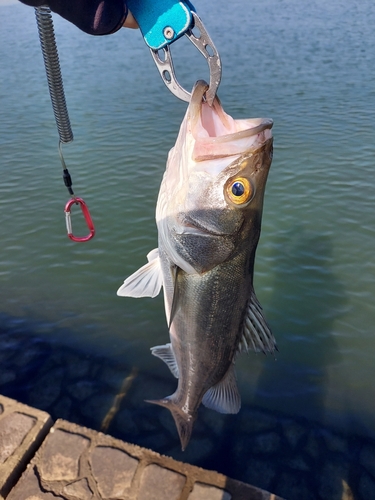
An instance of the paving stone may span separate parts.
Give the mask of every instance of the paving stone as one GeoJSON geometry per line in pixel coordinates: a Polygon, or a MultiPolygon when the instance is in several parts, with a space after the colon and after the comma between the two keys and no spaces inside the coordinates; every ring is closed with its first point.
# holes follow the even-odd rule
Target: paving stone
{"type": "Polygon", "coordinates": [[[91,500],[93,497],[93,493],[89,486],[87,479],[83,477],[83,479],[78,480],[65,486],[63,490],[64,493],[69,495],[80,500],[91,500]]]}
{"type": "Polygon", "coordinates": [[[47,436],[24,473],[6,500],[109,500],[166,500],[187,500],[189,496],[205,494],[204,500],[216,500],[218,495],[221,500],[281,500],[280,498],[263,490],[229,478],[221,474],[177,461],[141,447],[123,442],[108,435],[62,420],[58,420],[47,436]]]}
{"type": "Polygon", "coordinates": [[[85,437],[58,429],[52,429],[47,439],[43,452],[40,468],[42,479],[46,481],[53,481],[66,480],[71,481],[78,478],[79,470],[79,460],[83,452],[90,445],[90,440],[85,437]]]}
{"type": "Polygon", "coordinates": [[[97,446],[93,451],[90,458],[92,471],[100,493],[103,497],[118,498],[126,497],[131,488],[132,482],[139,463],[139,460],[133,458],[123,451],[112,447],[97,446]]]}
{"type": "Polygon", "coordinates": [[[178,500],[180,496],[186,481],[186,477],[183,475],[171,470],[159,466],[154,464],[151,464],[145,468],[142,475],[137,500],[178,500]]]}
{"type": "Polygon", "coordinates": [[[35,467],[29,467],[23,475],[22,479],[10,493],[6,500],[53,500],[60,499],[67,500],[63,497],[42,490],[38,477],[37,472],[35,467]]]}
{"type": "Polygon", "coordinates": [[[5,497],[16,482],[39,446],[52,425],[52,420],[48,414],[39,410],[32,408],[0,395],[0,406],[2,411],[0,411],[0,497],[5,497]]]}
{"type": "Polygon", "coordinates": [[[37,420],[33,417],[16,412],[14,412],[9,414],[0,420],[0,464],[4,463],[7,458],[12,455],[22,442],[26,436],[35,424],[37,420]]]}
{"type": "Polygon", "coordinates": [[[193,489],[188,498],[188,500],[231,500],[232,496],[227,492],[223,490],[216,487],[200,483],[195,483],[193,489]]]}

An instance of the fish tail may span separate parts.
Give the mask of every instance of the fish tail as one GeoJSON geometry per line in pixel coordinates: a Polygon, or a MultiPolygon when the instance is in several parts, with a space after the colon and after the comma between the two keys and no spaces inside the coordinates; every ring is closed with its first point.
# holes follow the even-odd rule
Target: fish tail
{"type": "Polygon", "coordinates": [[[168,397],[163,399],[157,400],[146,400],[146,402],[158,405],[167,408],[171,413],[174,419],[180,439],[182,450],[183,451],[185,450],[190,440],[195,419],[193,415],[185,413],[173,400],[171,395],[168,397]]]}

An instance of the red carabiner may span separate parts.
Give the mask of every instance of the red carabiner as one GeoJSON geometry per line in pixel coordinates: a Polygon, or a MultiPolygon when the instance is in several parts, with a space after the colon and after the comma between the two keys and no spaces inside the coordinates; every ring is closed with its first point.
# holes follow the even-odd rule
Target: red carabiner
{"type": "Polygon", "coordinates": [[[84,242],[88,241],[93,238],[95,234],[95,230],[93,222],[88,208],[86,204],[83,199],[79,198],[71,198],[67,203],[64,210],[66,217],[66,224],[68,235],[70,239],[76,242],[84,242]],[[70,208],[74,204],[79,204],[81,208],[83,214],[86,221],[87,226],[91,233],[86,236],[82,237],[73,236],[72,232],[71,213],[70,208]]]}

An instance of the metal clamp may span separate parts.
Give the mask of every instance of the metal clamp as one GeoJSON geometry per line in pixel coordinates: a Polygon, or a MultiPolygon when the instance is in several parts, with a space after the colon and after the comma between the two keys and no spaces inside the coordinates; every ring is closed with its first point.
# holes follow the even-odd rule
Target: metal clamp
{"type": "MultiPolygon", "coordinates": [[[[210,79],[209,86],[205,96],[207,102],[211,107],[221,80],[222,69],[221,66],[221,60],[217,50],[198,15],[192,11],[193,25],[186,31],[185,35],[201,53],[207,61],[209,68],[210,79]],[[201,33],[197,36],[191,31],[195,28],[201,33]]],[[[150,48],[151,54],[157,67],[163,81],[169,90],[178,98],[185,101],[190,102],[191,94],[182,87],[178,82],[175,73],[169,44],[162,48],[164,59],[160,58],[159,51],[150,48]]]]}
{"type": "Polygon", "coordinates": [[[170,50],[171,44],[184,35],[186,35],[208,62],[210,75],[209,88],[206,94],[206,100],[210,106],[215,97],[221,78],[221,62],[219,54],[202,21],[195,11],[194,6],[187,0],[127,0],[127,4],[132,14],[136,19],[145,41],[150,49],[152,56],[165,85],[177,98],[189,102],[191,94],[178,83],[174,69],[170,50]]]}

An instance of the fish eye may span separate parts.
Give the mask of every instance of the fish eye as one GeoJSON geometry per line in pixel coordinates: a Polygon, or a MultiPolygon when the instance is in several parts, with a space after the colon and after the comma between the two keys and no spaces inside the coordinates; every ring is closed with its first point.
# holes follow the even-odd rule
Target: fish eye
{"type": "Polygon", "coordinates": [[[254,194],[254,189],[252,185],[249,180],[243,177],[238,177],[230,180],[226,187],[226,193],[228,197],[231,202],[237,205],[242,205],[250,201],[254,194]]]}
{"type": "Polygon", "coordinates": [[[233,195],[237,197],[239,197],[243,195],[245,191],[245,187],[243,183],[239,181],[236,181],[232,186],[231,190],[233,195]]]}

